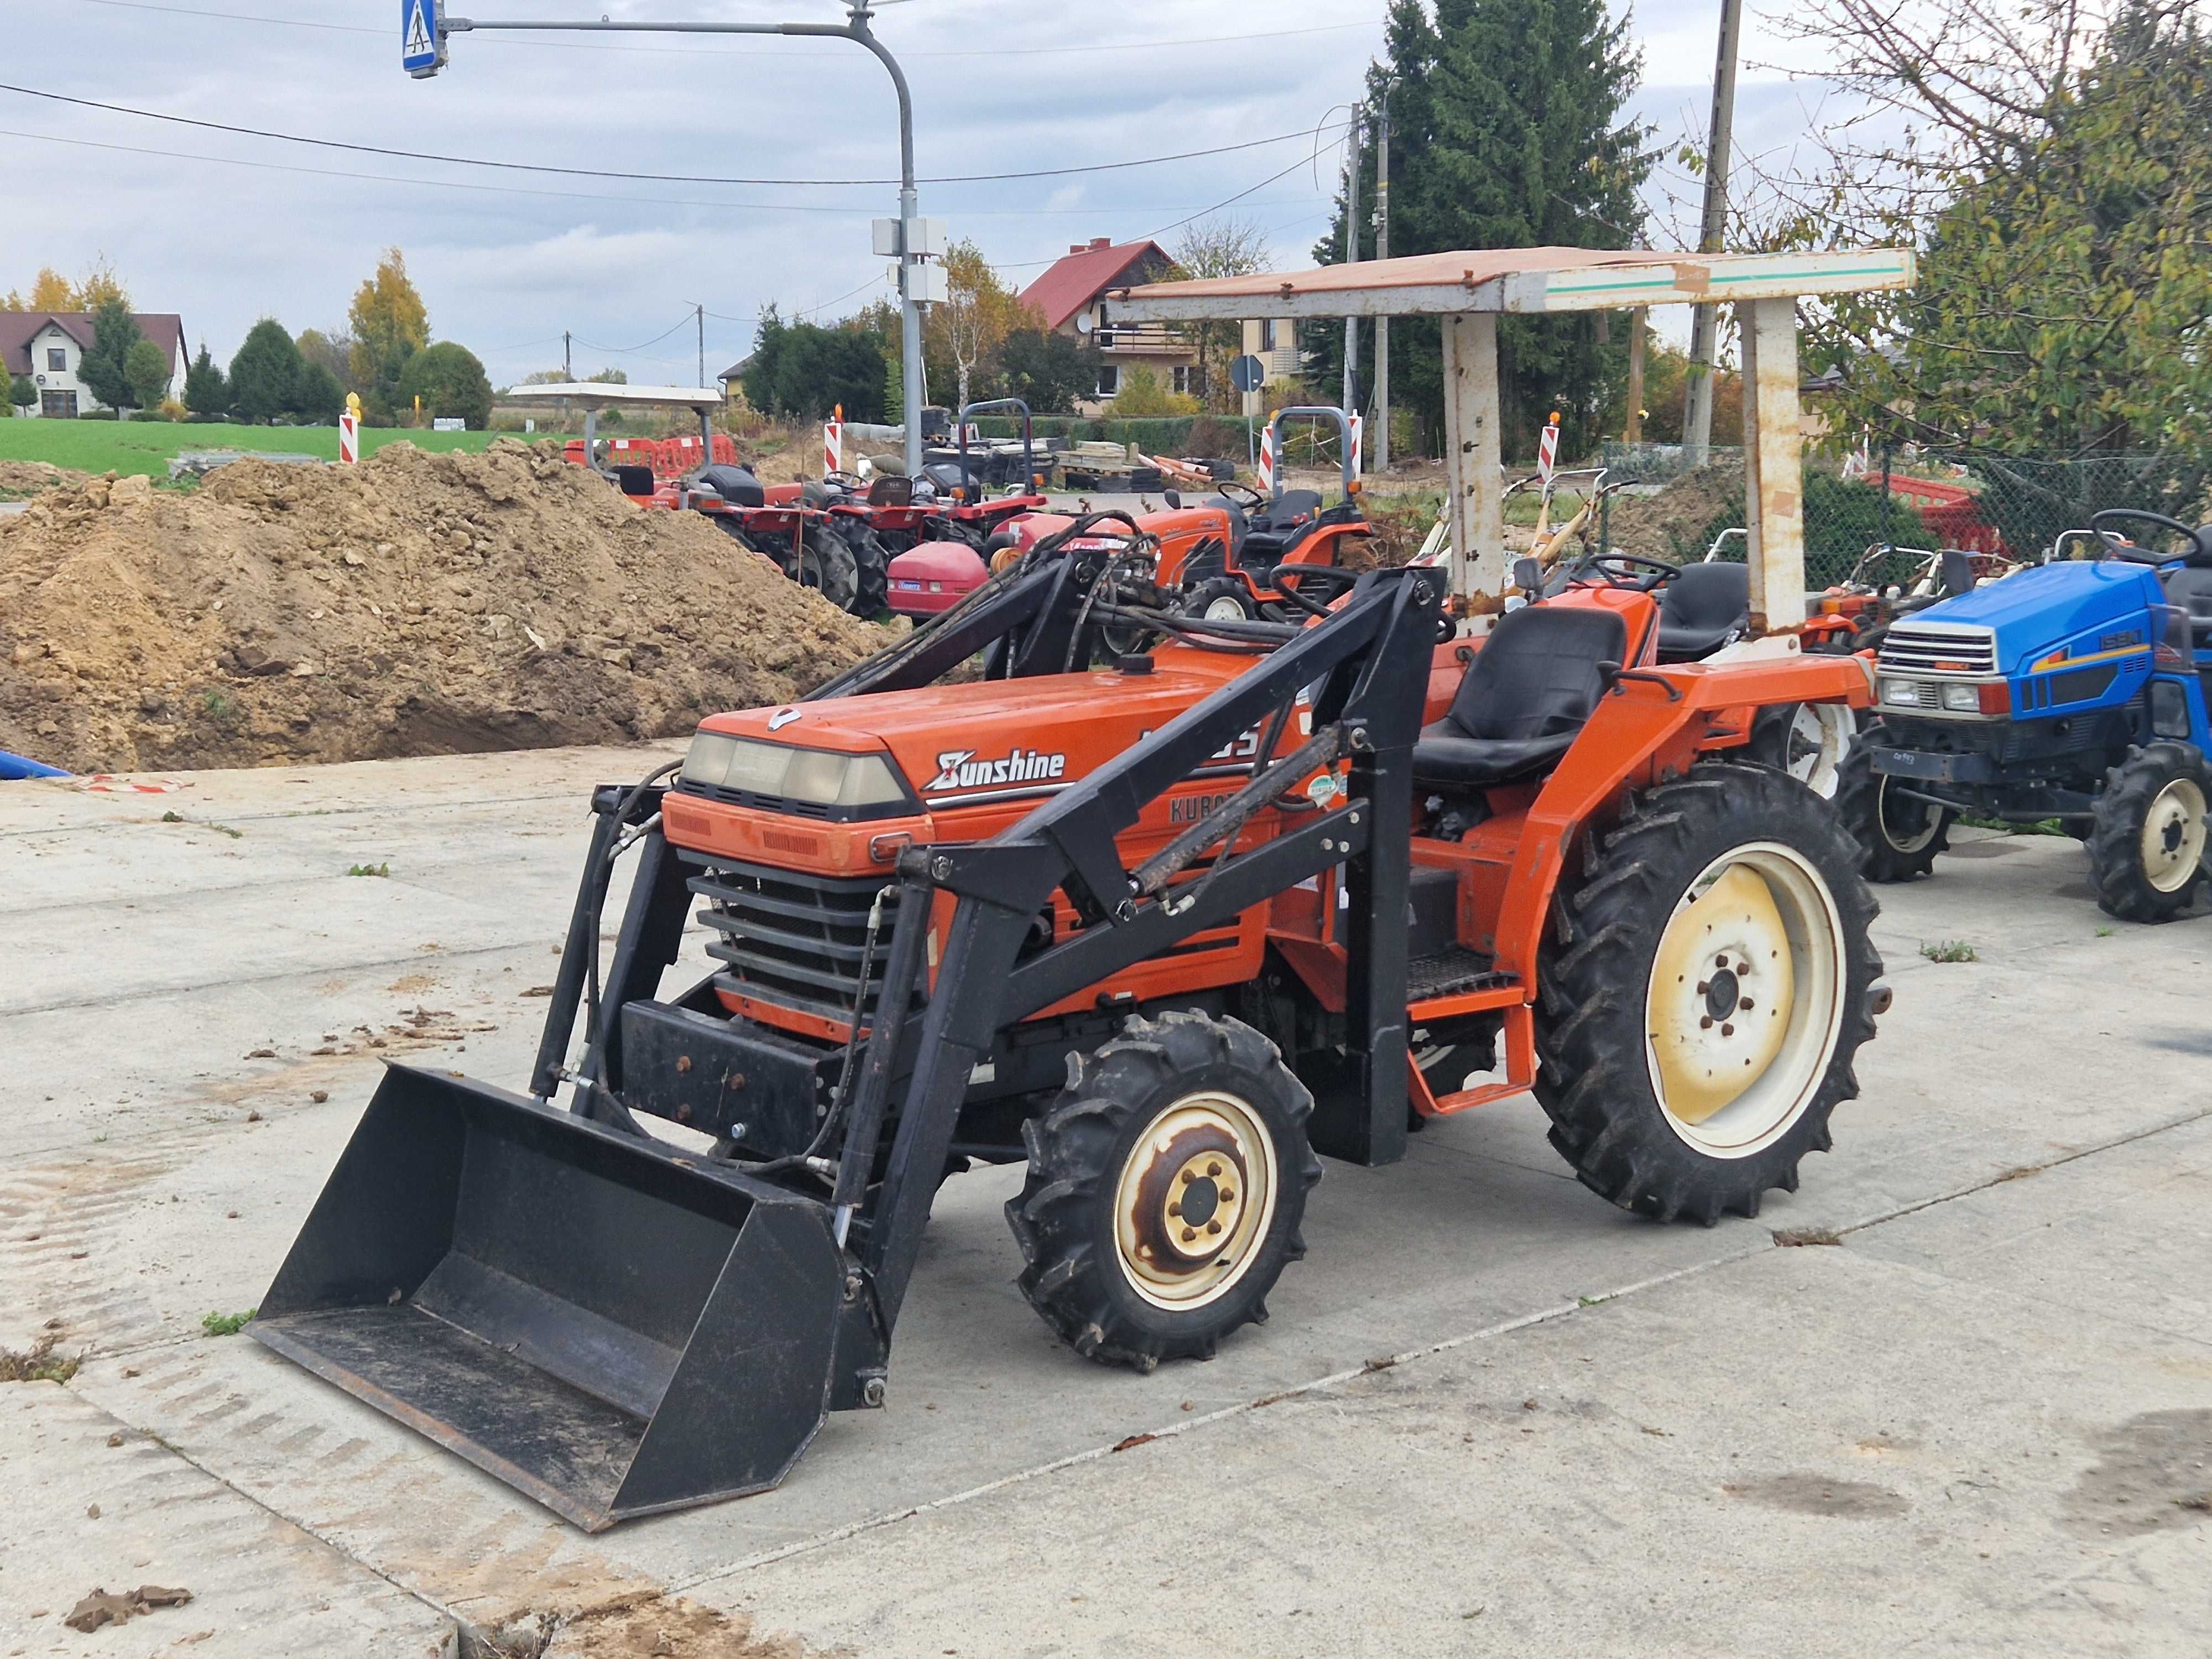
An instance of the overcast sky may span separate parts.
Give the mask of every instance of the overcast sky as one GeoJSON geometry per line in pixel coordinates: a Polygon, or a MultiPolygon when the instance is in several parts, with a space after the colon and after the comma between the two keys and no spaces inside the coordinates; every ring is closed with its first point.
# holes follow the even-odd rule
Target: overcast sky
{"type": "MultiPolygon", "coordinates": [[[[226,361],[254,319],[272,313],[294,330],[342,325],[351,293],[387,245],[403,247],[438,337],[459,339],[483,356],[497,384],[560,363],[562,331],[574,331],[578,372],[618,365],[635,381],[690,382],[698,369],[691,307],[705,305],[709,375],[747,351],[760,308],[842,316],[887,286],[869,246],[869,219],[896,212],[896,188],[631,183],[349,155],[0,94],[0,289],[27,286],[42,264],[76,275],[104,252],[143,310],[181,311],[191,338],[226,361]]],[[[724,178],[884,179],[898,170],[895,106],[881,66],[846,42],[459,35],[445,75],[417,83],[398,68],[400,0],[10,0],[10,82],[26,88],[216,122],[408,150],[566,167],[724,178]]],[[[906,64],[916,100],[920,172],[927,178],[1078,167],[1308,132],[1357,92],[1382,40],[1380,0],[912,0],[883,13],[878,33],[906,64]]],[[[1141,238],[1220,204],[1267,232],[1281,268],[1302,265],[1326,221],[1341,152],[1303,137],[1186,161],[1051,179],[922,186],[923,210],[975,241],[1018,283],[1077,240],[1141,238]]],[[[1647,59],[1639,108],[1668,154],[1706,122],[1718,0],[1646,0],[1634,23],[1647,59]]],[[[744,21],[837,20],[836,0],[448,0],[453,15],[744,21]]],[[[1754,151],[1790,145],[1817,118],[1819,88],[1754,67],[1743,77],[1738,143],[1754,151]]],[[[1786,53],[1754,15],[1745,58],[1775,63],[1786,53]]],[[[1695,190],[1668,160],[1651,196],[1695,190]]]]}

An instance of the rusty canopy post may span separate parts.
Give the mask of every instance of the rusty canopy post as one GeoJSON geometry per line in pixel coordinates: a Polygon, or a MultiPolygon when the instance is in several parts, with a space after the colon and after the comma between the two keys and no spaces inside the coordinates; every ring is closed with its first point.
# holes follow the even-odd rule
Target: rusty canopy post
{"type": "Polygon", "coordinates": [[[1504,481],[1500,428],[1497,319],[1493,314],[1468,313],[1442,319],[1448,483],[1446,510],[1455,553],[1452,586],[1455,597],[1463,602],[1498,592],[1504,585],[1504,481]]]}
{"type": "Polygon", "coordinates": [[[1806,619],[1805,543],[1802,512],[1802,450],[1796,306],[1793,299],[1766,299],[1738,306],[1745,390],[1747,532],[1752,628],[1759,634],[1800,627],[1806,619]]]}
{"type": "Polygon", "coordinates": [[[1803,443],[1797,408],[1796,301],[1828,295],[1910,288],[1916,271],[1911,252],[1882,248],[1801,254],[1672,254],[1651,251],[1543,247],[1435,253],[1291,272],[1109,290],[1103,309],[1123,323],[1434,316],[1443,320],[1446,400],[1447,516],[1451,532],[1454,591],[1474,611],[1493,609],[1507,582],[1495,327],[1497,316],[1617,310],[1640,313],[1653,306],[1734,302],[1744,320],[1745,370],[1753,392],[1746,413],[1753,428],[1751,550],[1753,608],[1771,630],[1784,630],[1804,620],[1804,550],[1800,474],[1803,443]]]}

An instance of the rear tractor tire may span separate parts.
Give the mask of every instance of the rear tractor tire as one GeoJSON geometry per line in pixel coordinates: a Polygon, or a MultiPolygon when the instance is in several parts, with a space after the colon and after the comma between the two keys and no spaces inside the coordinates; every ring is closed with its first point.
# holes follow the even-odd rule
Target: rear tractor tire
{"type": "Polygon", "coordinates": [[[1881,741],[1885,730],[1878,721],[1867,727],[1841,760],[1834,799],[1836,811],[1858,842],[1863,854],[1862,872],[1869,881],[1884,884],[1905,882],[1932,872],[1936,858],[1948,850],[1948,830],[1957,814],[1895,791],[1888,775],[1874,771],[1870,748],[1881,741]]]}
{"type": "Polygon", "coordinates": [[[842,537],[823,531],[807,535],[795,553],[787,543],[778,561],[787,577],[806,588],[819,592],[823,598],[841,610],[851,611],[860,591],[860,573],[854,552],[842,537]]]}
{"type": "Polygon", "coordinates": [[[1638,797],[1614,828],[1586,837],[1580,870],[1563,877],[1539,973],[1537,1095],[1554,1124],[1549,1139],[1590,1189],[1621,1207],[1668,1220],[1685,1216],[1711,1226],[1725,1212],[1755,1216],[1768,1189],[1796,1190],[1802,1158],[1831,1146],[1830,1114],[1859,1092],[1852,1060],[1870,1036],[1881,963],[1869,935],[1878,907],[1857,871],[1858,851],[1828,806],[1796,780],[1764,767],[1718,762],[1638,797]]]}
{"type": "Polygon", "coordinates": [[[872,621],[888,613],[888,567],[893,556],[872,526],[853,521],[841,526],[841,534],[852,553],[855,565],[854,598],[844,607],[856,616],[872,621]]]}
{"type": "Polygon", "coordinates": [[[1286,1265],[1305,1255],[1300,1231],[1306,1194],[1322,1174],[1305,1133],[1313,1101],[1266,1037],[1235,1020],[1170,1012],[1154,1021],[1131,1019],[1121,1036],[1091,1054],[1070,1055],[1068,1085],[1048,1112],[1024,1125],[1029,1160],[1026,1186],[1005,1210],[1026,1264],[1018,1285],[1044,1321],[1085,1358],[1149,1372],[1164,1358],[1212,1358],[1224,1335],[1267,1317],[1264,1301],[1286,1265]]]}
{"type": "Polygon", "coordinates": [[[2202,753],[2191,744],[2161,742],[2135,749],[2124,763],[2111,770],[2096,803],[2094,825],[2087,843],[2100,908],[2117,919],[2148,923],[2165,923],[2189,907],[2207,872],[2208,799],[2212,799],[2212,784],[2202,753]]]}

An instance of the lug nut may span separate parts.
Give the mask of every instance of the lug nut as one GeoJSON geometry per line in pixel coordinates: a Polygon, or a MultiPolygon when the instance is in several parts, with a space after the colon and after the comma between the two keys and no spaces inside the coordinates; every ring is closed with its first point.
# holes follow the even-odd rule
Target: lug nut
{"type": "Polygon", "coordinates": [[[1182,1184],[1187,1186],[1192,1182],[1195,1178],[1190,1170],[1187,1169],[1180,1174],[1180,1180],[1182,1184]]]}
{"type": "Polygon", "coordinates": [[[1710,1030],[1715,1023],[1710,1016],[1701,1018],[1700,1024],[1700,1030],[1710,1030]]]}
{"type": "Polygon", "coordinates": [[[1700,981],[1696,988],[1696,994],[1701,995],[1708,994],[1710,988],[1710,981],[1700,981]]]}
{"type": "Polygon", "coordinates": [[[1741,1010],[1748,1011],[1753,1008],[1754,1005],[1753,999],[1745,996],[1741,1001],[1739,1006],[1741,1010]]]}
{"type": "Polygon", "coordinates": [[[1722,1035],[1725,1037],[1731,1037],[1734,1034],[1734,1027],[1732,1024],[1724,1024],[1722,1027],[1722,1035]]]}
{"type": "Polygon", "coordinates": [[[1170,1204],[1168,1207],[1166,1212],[1170,1217],[1180,1218],[1182,1212],[1180,1204],[1170,1204]]]}
{"type": "Polygon", "coordinates": [[[1233,1191],[1226,1188],[1222,1188],[1218,1194],[1219,1201],[1224,1204],[1233,1202],[1236,1195],[1233,1191]]]}
{"type": "Polygon", "coordinates": [[[1218,1235],[1222,1231],[1222,1224],[1217,1220],[1208,1224],[1207,1231],[1210,1236],[1218,1235]]]}
{"type": "Polygon", "coordinates": [[[1182,1230],[1181,1237],[1184,1242],[1190,1242],[1194,1240],[1197,1235],[1194,1228],[1186,1227],[1182,1230]]]}

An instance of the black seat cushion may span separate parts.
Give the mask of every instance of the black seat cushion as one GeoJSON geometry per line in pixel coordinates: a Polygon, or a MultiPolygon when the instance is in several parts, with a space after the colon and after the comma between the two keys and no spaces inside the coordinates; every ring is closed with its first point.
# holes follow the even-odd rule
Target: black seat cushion
{"type": "Polygon", "coordinates": [[[759,508],[765,506],[764,489],[750,468],[719,463],[703,469],[695,481],[695,489],[711,490],[732,506],[759,508]]]}
{"type": "Polygon", "coordinates": [[[1748,628],[1748,566],[1729,562],[1713,562],[1689,564],[1662,590],[1660,606],[1659,659],[1662,662],[1694,661],[1723,647],[1733,635],[1748,628]]]}
{"type": "Polygon", "coordinates": [[[896,475],[885,475],[873,480],[868,492],[867,499],[869,506],[883,507],[904,507],[912,505],[914,495],[914,482],[912,477],[896,475]]]}
{"type": "Polygon", "coordinates": [[[2212,650],[2212,568],[2181,566],[2160,573],[2168,602],[2188,611],[2193,647],[2198,652],[2212,650]]]}
{"type": "Polygon", "coordinates": [[[1416,784],[1448,789],[1482,787],[1523,779],[1547,770],[1570,748],[1607,688],[1603,665],[1621,663],[1626,643],[1626,623],[1617,611],[1577,605],[1538,605],[1504,616],[1469,667],[1445,719],[1425,728],[1413,754],[1416,784]]]}

